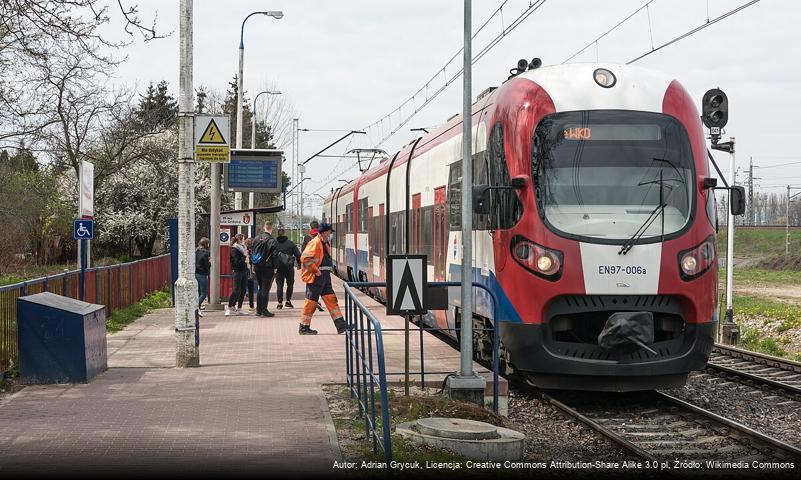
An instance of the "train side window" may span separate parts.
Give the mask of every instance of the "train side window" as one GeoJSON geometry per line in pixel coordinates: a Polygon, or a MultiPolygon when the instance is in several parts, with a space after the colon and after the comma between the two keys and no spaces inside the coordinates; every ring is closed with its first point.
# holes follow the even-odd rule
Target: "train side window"
{"type": "MultiPolygon", "coordinates": [[[[490,211],[497,215],[490,215],[488,229],[507,229],[513,227],[522,216],[522,205],[514,188],[507,189],[494,189],[489,191],[490,205],[490,211]]],[[[501,123],[496,123],[491,133],[487,159],[487,182],[490,186],[511,187],[511,181],[506,160],[504,144],[504,135],[501,123]]]]}
{"type": "Polygon", "coordinates": [[[461,230],[461,192],[462,170],[462,161],[457,161],[450,165],[449,177],[447,194],[448,214],[448,220],[450,231],[457,231],[461,230]]]}
{"type": "Polygon", "coordinates": [[[353,203],[349,203],[351,204],[346,205],[346,212],[345,216],[346,228],[346,233],[353,233],[353,207],[354,207],[353,203]]]}

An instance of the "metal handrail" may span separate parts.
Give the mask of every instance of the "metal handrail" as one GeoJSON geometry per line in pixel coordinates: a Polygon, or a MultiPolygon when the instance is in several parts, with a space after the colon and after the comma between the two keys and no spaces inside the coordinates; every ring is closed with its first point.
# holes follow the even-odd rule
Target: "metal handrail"
{"type": "MultiPolygon", "coordinates": [[[[489,294],[493,304],[493,323],[492,327],[493,335],[492,369],[493,379],[493,413],[499,414],[499,368],[500,364],[499,357],[499,324],[501,320],[498,317],[498,302],[496,294],[490,288],[483,284],[478,282],[470,282],[474,288],[480,288],[489,294]]],[[[455,329],[450,328],[424,327],[421,321],[419,325],[420,333],[420,356],[421,372],[411,372],[421,374],[421,384],[425,384],[424,352],[423,331],[450,331],[455,329]]],[[[350,287],[362,288],[386,287],[386,282],[345,282],[347,292],[350,287]]],[[[429,282],[428,285],[435,287],[457,287],[462,286],[460,282],[449,281],[451,282],[429,282]]],[[[384,331],[394,331],[398,329],[384,329],[384,331]]],[[[482,331],[488,330],[485,328],[473,330],[482,331]]]]}
{"type": "Polygon", "coordinates": [[[392,460],[391,427],[389,416],[390,410],[388,399],[384,349],[381,324],[363,303],[354,295],[350,286],[346,282],[345,286],[346,354],[346,371],[347,383],[352,397],[356,397],[360,415],[365,417],[365,434],[372,439],[374,454],[379,446],[383,449],[388,470],[392,460]],[[379,438],[376,427],[375,383],[377,380],[379,389],[383,438],[379,438]],[[373,363],[373,335],[375,336],[376,366],[373,363]],[[367,343],[365,348],[365,329],[366,331],[367,343]],[[379,371],[376,377],[375,366],[379,371]]]}

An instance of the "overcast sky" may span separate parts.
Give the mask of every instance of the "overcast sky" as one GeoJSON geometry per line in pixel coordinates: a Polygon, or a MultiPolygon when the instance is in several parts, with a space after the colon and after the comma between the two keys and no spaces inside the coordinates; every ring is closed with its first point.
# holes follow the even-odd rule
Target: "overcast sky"
{"type": "MultiPolygon", "coordinates": [[[[462,46],[462,0],[408,0],[356,1],[270,0],[194,1],[194,83],[223,91],[237,70],[240,24],[248,13],[260,10],[283,10],[285,17],[279,20],[263,16],[250,17],[245,28],[244,86],[250,98],[270,82],[282,91],[299,116],[302,129],[360,129],[389,113],[434,75],[462,46]]],[[[737,138],[737,164],[746,170],[750,156],[762,169],[754,169],[762,187],[780,191],[787,182],[801,186],[801,156],[795,147],[799,139],[794,120],[801,108],[801,62],[801,2],[790,0],[764,0],[636,63],[676,77],[699,102],[706,89],[720,86],[729,96],[730,114],[726,134],[737,138]],[[775,166],[797,161],[796,165],[775,166]]],[[[559,64],[644,4],[646,0],[549,0],[496,46],[473,67],[473,98],[488,86],[499,85],[519,58],[540,57],[545,65],[559,64]]],[[[739,0],[654,0],[650,6],[572,61],[624,63],[748,1],[739,0]]],[[[143,19],[158,13],[158,31],[174,32],[170,37],[144,43],[138,39],[127,51],[129,59],[118,70],[117,82],[140,87],[166,78],[177,97],[178,71],[178,2],[137,0],[143,19]]],[[[408,128],[436,126],[461,109],[462,84],[460,78],[381,147],[392,153],[415,136],[408,128]]],[[[339,178],[352,179],[358,172],[350,160],[324,159],[310,161],[305,191],[326,194],[339,178]]],[[[501,15],[488,24],[472,46],[475,54],[530,5],[528,0],[508,0],[501,15]]],[[[301,132],[301,156],[302,160],[340,136],[337,132],[301,132]]],[[[474,32],[501,4],[502,0],[474,0],[473,5],[474,32]]],[[[381,137],[375,134],[342,144],[331,153],[343,153],[345,148],[370,147],[381,137]]],[[[728,155],[717,152],[716,157],[728,176],[728,155]]]]}

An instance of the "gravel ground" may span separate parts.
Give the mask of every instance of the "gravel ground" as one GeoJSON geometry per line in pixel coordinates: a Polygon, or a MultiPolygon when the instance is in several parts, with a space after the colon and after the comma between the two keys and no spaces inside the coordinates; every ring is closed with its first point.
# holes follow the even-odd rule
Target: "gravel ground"
{"type": "Polygon", "coordinates": [[[694,372],[690,376],[685,387],[680,389],[664,390],[669,394],[717,414],[738,422],[767,435],[797,446],[801,448],[801,404],[770,389],[762,390],[756,387],[752,387],[718,376],[713,372],[707,371],[708,374],[694,372]]]}

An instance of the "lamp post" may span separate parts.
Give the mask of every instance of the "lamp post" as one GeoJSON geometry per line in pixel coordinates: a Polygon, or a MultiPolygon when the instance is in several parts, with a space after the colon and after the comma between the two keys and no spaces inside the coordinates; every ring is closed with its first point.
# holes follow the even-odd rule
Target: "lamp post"
{"type": "MultiPolygon", "coordinates": [[[[262,91],[254,97],[253,105],[253,109],[252,122],[251,149],[256,149],[256,133],[257,111],[257,103],[258,99],[262,94],[275,95],[279,95],[283,92],[277,91],[262,91]]],[[[255,192],[249,192],[248,201],[248,208],[255,208],[255,192]]]]}
{"type": "MultiPolygon", "coordinates": [[[[254,15],[265,15],[277,19],[283,18],[283,11],[259,11],[253,12],[246,16],[241,25],[240,34],[239,57],[237,83],[237,112],[236,149],[242,149],[243,133],[243,76],[244,44],[243,40],[245,24],[250,17],[254,15]]],[[[235,192],[235,209],[242,209],[242,197],[241,192],[235,192]]]]}
{"type": "Polygon", "coordinates": [[[801,190],[801,187],[794,187],[787,185],[786,218],[786,233],[785,252],[785,256],[789,256],[790,248],[790,203],[792,199],[801,194],[801,192],[795,194],[791,196],[791,190],[801,190]]]}

